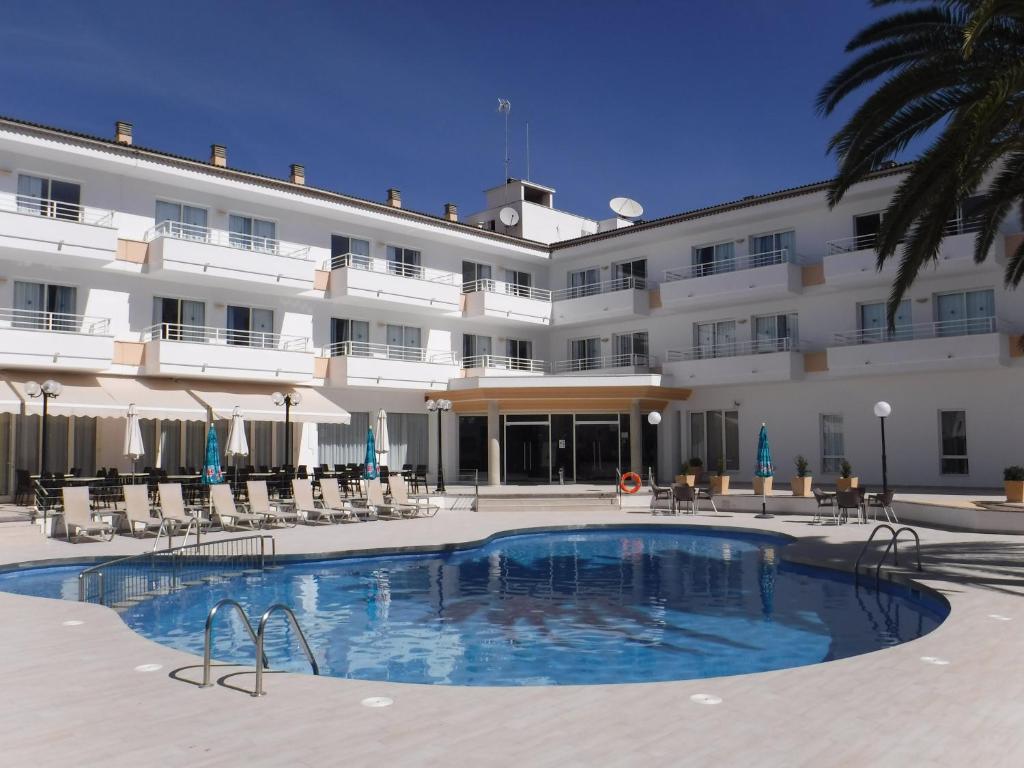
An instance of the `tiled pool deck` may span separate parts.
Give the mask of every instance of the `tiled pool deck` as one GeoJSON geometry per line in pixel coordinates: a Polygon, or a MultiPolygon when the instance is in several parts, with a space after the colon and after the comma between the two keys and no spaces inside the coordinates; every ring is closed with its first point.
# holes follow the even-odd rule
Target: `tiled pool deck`
{"type": "MultiPolygon", "coordinates": [[[[211,766],[350,765],[683,766],[1024,766],[1024,678],[1019,661],[1024,645],[1024,537],[985,535],[920,528],[925,571],[917,580],[945,595],[953,607],[950,616],[939,629],[917,641],[875,653],[807,667],[734,677],[641,685],[488,689],[403,685],[274,673],[265,680],[269,694],[260,700],[221,685],[204,690],[170,676],[199,680],[199,659],[153,643],[130,631],[113,611],[97,606],[0,594],[0,766],[211,766]],[[369,695],[394,698],[392,707],[372,710],[360,704],[369,695]],[[694,703],[689,697],[705,692],[722,698],[718,705],[694,703]],[[139,672],[136,666],[161,664],[159,671],[139,672]],[[920,657],[939,657],[949,664],[927,663],[920,657]]],[[[497,532],[538,526],[647,523],[755,528],[797,536],[784,557],[849,569],[872,526],[811,526],[806,516],[758,520],[748,513],[656,518],[605,507],[591,511],[476,513],[463,509],[446,510],[433,519],[275,531],[279,553],[333,552],[475,541],[497,532]]],[[[0,524],[0,563],[135,553],[152,545],[119,535],[113,543],[72,544],[42,538],[36,526],[0,524]]],[[[252,690],[252,669],[218,668],[228,683],[252,690]]]]}

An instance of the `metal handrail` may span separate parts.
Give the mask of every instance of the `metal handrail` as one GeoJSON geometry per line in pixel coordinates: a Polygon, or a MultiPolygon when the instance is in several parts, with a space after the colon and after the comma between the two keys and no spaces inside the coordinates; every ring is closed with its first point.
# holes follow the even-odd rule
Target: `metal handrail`
{"type": "Polygon", "coordinates": [[[145,342],[162,340],[193,343],[224,344],[228,345],[305,352],[309,351],[309,338],[268,332],[238,330],[232,329],[171,323],[158,323],[144,329],[142,338],[145,342]]]}
{"type": "Polygon", "coordinates": [[[329,356],[334,357],[361,357],[453,365],[457,362],[453,351],[433,351],[424,348],[354,341],[344,341],[330,345],[326,348],[329,356]]]}
{"type": "MultiPolygon", "coordinates": [[[[878,241],[878,233],[870,233],[862,235],[839,238],[826,241],[826,255],[833,255],[843,253],[849,253],[861,250],[875,249],[878,241]]],[[[957,216],[947,221],[943,230],[943,236],[954,236],[978,231],[982,225],[981,217],[967,217],[957,216]]]]}
{"type": "Polygon", "coordinates": [[[568,300],[626,290],[642,290],[647,288],[647,278],[629,276],[621,278],[559,289],[551,292],[551,301],[557,301],[568,300]]]}
{"type": "Polygon", "coordinates": [[[799,351],[801,347],[798,341],[788,337],[750,340],[699,346],[684,350],[667,350],[665,354],[666,362],[684,361],[734,357],[747,355],[799,351]]]}
{"type": "Polygon", "coordinates": [[[637,367],[642,368],[650,365],[650,357],[646,354],[618,354],[612,355],[558,361],[553,364],[554,373],[581,372],[628,367],[637,367]]]}
{"type": "Polygon", "coordinates": [[[545,289],[486,278],[470,281],[464,281],[462,285],[462,293],[486,292],[514,296],[548,302],[552,301],[552,291],[545,289]]]}
{"type": "Polygon", "coordinates": [[[63,220],[98,226],[112,227],[114,211],[84,206],[79,204],[20,194],[0,193],[0,210],[63,220]]]}
{"type": "Polygon", "coordinates": [[[855,584],[859,582],[860,572],[859,568],[862,560],[868,548],[878,532],[883,529],[887,530],[890,534],[890,538],[881,558],[876,565],[875,572],[876,587],[879,582],[880,576],[880,570],[891,548],[893,550],[894,560],[894,566],[898,566],[898,538],[901,533],[908,531],[914,536],[916,543],[916,570],[922,571],[920,552],[920,539],[916,531],[912,527],[904,526],[897,530],[886,524],[879,524],[872,531],[869,537],[863,546],[855,562],[854,570],[855,584]]]}
{"type": "Polygon", "coordinates": [[[363,255],[350,253],[333,256],[329,262],[330,270],[349,268],[431,282],[454,284],[455,280],[455,273],[424,267],[420,265],[381,259],[363,255]]]}
{"type": "Polygon", "coordinates": [[[319,675],[319,668],[314,655],[293,611],[290,607],[281,603],[277,603],[269,607],[260,619],[256,639],[256,675],[254,697],[265,696],[262,686],[263,671],[265,658],[264,653],[264,643],[266,626],[273,613],[283,611],[289,619],[300,640],[303,650],[311,666],[313,675],[319,675]]]}
{"type": "Polygon", "coordinates": [[[539,372],[545,372],[547,365],[545,361],[535,359],[490,355],[475,355],[463,358],[462,363],[462,369],[471,369],[475,368],[539,372]]]}
{"type": "Polygon", "coordinates": [[[834,334],[833,338],[834,344],[843,346],[876,343],[884,343],[929,338],[962,336],[980,334],[993,333],[998,330],[997,317],[955,319],[926,323],[899,325],[892,330],[887,327],[862,329],[834,334]]]}
{"type": "Polygon", "coordinates": [[[307,261],[311,259],[309,246],[283,242],[274,238],[265,237],[242,233],[213,229],[208,227],[175,221],[165,220],[147,231],[144,239],[148,242],[161,237],[191,241],[267,254],[279,257],[307,261]]]}
{"type": "MultiPolygon", "coordinates": [[[[253,644],[258,646],[258,638],[241,604],[231,598],[224,598],[217,602],[210,610],[205,623],[204,640],[203,682],[199,687],[206,688],[213,686],[211,679],[212,649],[212,630],[214,618],[221,607],[228,606],[235,608],[240,616],[253,644]]],[[[262,657],[262,663],[267,669],[271,668],[264,653],[262,657]]]]}
{"type": "Polygon", "coordinates": [[[21,330],[33,330],[91,335],[109,335],[111,319],[107,318],[88,316],[69,313],[9,308],[0,308],[0,328],[9,328],[21,330]]]}
{"type": "Polygon", "coordinates": [[[688,279],[692,279],[730,272],[741,271],[785,263],[793,261],[789,248],[782,248],[765,252],[738,256],[690,265],[664,271],[664,282],[671,282],[688,279]]]}

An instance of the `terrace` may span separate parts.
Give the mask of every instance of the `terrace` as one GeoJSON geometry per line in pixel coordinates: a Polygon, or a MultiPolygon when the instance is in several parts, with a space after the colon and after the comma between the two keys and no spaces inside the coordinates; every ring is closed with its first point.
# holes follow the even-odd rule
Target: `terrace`
{"type": "Polygon", "coordinates": [[[117,251],[117,230],[114,224],[114,211],[20,194],[0,193],[0,252],[8,250],[15,253],[33,252],[45,254],[45,263],[67,266],[80,266],[91,263],[113,261],[117,251]]]}
{"type": "Polygon", "coordinates": [[[0,367],[33,367],[63,370],[98,371],[110,367],[113,356],[114,342],[109,319],[82,315],[7,308],[0,310],[0,367]]]}
{"type": "Polygon", "coordinates": [[[660,287],[661,305],[666,308],[687,309],[714,305],[724,301],[754,302],[794,296],[802,291],[802,274],[798,259],[787,248],[684,266],[665,271],[660,287]]]}
{"type": "Polygon", "coordinates": [[[648,315],[650,310],[648,285],[646,279],[633,276],[575,286],[550,292],[553,305],[553,323],[562,326],[580,325],[605,320],[634,318],[648,315]]]}
{"type": "Polygon", "coordinates": [[[688,386],[795,380],[803,376],[803,358],[799,341],[788,338],[765,339],[700,346],[688,349],[667,351],[662,371],[672,374],[679,385],[688,386]]]}
{"type": "Polygon", "coordinates": [[[350,253],[334,256],[328,265],[331,271],[328,294],[329,299],[342,299],[365,306],[380,307],[383,302],[405,310],[424,311],[434,314],[457,314],[461,312],[461,288],[454,273],[438,269],[350,253]]]}

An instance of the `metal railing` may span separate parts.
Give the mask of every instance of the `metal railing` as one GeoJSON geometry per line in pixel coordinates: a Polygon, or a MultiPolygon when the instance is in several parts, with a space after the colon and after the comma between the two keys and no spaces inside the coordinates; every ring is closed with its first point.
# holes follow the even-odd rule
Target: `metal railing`
{"type": "Polygon", "coordinates": [[[880,577],[880,570],[891,549],[893,553],[893,566],[899,566],[898,555],[898,538],[904,531],[908,532],[914,537],[916,545],[916,571],[923,571],[920,552],[920,537],[913,528],[906,526],[896,529],[887,524],[879,524],[874,528],[860,551],[854,566],[855,584],[859,583],[860,573],[859,569],[861,562],[876,534],[881,530],[886,529],[890,536],[885,549],[875,568],[875,582],[877,587],[880,577]]]}
{"type": "Polygon", "coordinates": [[[765,252],[745,255],[707,262],[688,265],[683,267],[666,270],[664,274],[664,282],[671,282],[751,269],[791,262],[793,259],[788,247],[765,252]]]}
{"type": "Polygon", "coordinates": [[[463,358],[461,365],[463,369],[471,369],[475,368],[539,372],[544,372],[546,368],[546,362],[542,360],[492,355],[476,355],[463,358]]]}
{"type": "Polygon", "coordinates": [[[455,280],[455,273],[424,267],[420,265],[381,259],[357,254],[347,253],[333,256],[328,263],[331,270],[348,268],[437,283],[454,284],[455,280]]]}
{"type": "Polygon", "coordinates": [[[188,343],[205,344],[219,344],[288,351],[309,351],[309,337],[288,336],[275,333],[188,325],[173,323],[158,323],[143,330],[143,341],[165,340],[188,343]]]}
{"type": "MultiPolygon", "coordinates": [[[[826,241],[826,255],[832,255],[876,248],[878,237],[878,233],[869,233],[862,235],[835,239],[826,241]]],[[[956,217],[947,221],[943,232],[944,236],[954,236],[978,231],[981,226],[981,219],[977,217],[956,217]]]]}
{"type": "Polygon", "coordinates": [[[716,344],[699,345],[693,348],[682,350],[671,349],[666,351],[666,361],[671,362],[731,357],[782,352],[799,351],[800,346],[799,342],[791,338],[780,338],[727,342],[716,344]]]}
{"type": "Polygon", "coordinates": [[[899,325],[891,330],[885,327],[863,329],[833,334],[834,345],[842,346],[892,342],[941,337],[953,337],[980,334],[996,333],[998,325],[996,317],[986,317],[939,321],[930,323],[899,325]]]}
{"type": "Polygon", "coordinates": [[[454,353],[450,351],[434,351],[423,348],[354,341],[345,341],[330,345],[327,349],[328,355],[334,357],[359,357],[396,360],[411,362],[431,363],[452,365],[456,365],[456,358],[454,353]]]}
{"type": "Polygon", "coordinates": [[[163,221],[145,233],[147,241],[162,237],[205,243],[305,261],[310,260],[310,247],[291,243],[287,243],[276,239],[243,233],[212,229],[207,227],[175,221],[163,221]]]}
{"type": "Polygon", "coordinates": [[[477,292],[486,292],[519,297],[547,302],[552,301],[552,291],[544,289],[520,285],[492,279],[486,278],[473,281],[463,282],[461,291],[465,294],[477,292]]]}
{"type": "Polygon", "coordinates": [[[557,301],[568,300],[626,290],[642,290],[647,288],[647,279],[630,276],[611,280],[570,287],[551,292],[551,301],[557,301]]]}
{"type": "Polygon", "coordinates": [[[630,367],[637,368],[647,368],[651,362],[648,354],[616,354],[612,355],[565,360],[554,363],[553,367],[554,373],[572,373],[630,367]]]}
{"type": "Polygon", "coordinates": [[[201,583],[205,579],[223,577],[246,571],[260,570],[276,564],[276,552],[274,538],[268,534],[208,541],[116,559],[83,570],[79,575],[79,601],[97,603],[110,606],[174,591],[201,583]]]}
{"type": "Polygon", "coordinates": [[[112,227],[114,212],[73,203],[19,194],[3,193],[0,196],[0,210],[106,227],[112,227]]]}
{"type": "Polygon", "coordinates": [[[0,328],[95,335],[109,335],[111,319],[67,313],[7,308],[0,308],[0,328]]]}
{"type": "Polygon", "coordinates": [[[319,668],[315,657],[292,609],[284,604],[278,603],[269,607],[262,616],[259,623],[256,638],[256,669],[254,698],[265,694],[262,687],[263,669],[266,658],[264,654],[265,632],[268,621],[274,613],[283,612],[290,622],[300,642],[302,648],[311,666],[313,675],[319,675],[319,668]]]}

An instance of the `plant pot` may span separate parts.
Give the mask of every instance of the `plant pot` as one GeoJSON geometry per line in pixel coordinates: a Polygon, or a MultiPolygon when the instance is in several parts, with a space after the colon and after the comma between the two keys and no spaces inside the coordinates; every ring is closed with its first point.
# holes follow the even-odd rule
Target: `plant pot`
{"type": "Polygon", "coordinates": [[[859,478],[855,476],[852,476],[848,478],[839,477],[836,481],[836,486],[837,490],[846,491],[858,487],[859,482],[859,478]]]}
{"type": "Polygon", "coordinates": [[[680,484],[688,485],[692,487],[696,485],[696,476],[692,474],[680,474],[675,476],[675,483],[680,484]]]}
{"type": "Polygon", "coordinates": [[[1004,481],[1004,486],[1007,502],[1018,503],[1024,503],[1024,481],[1004,481]]]}
{"type": "Polygon", "coordinates": [[[791,485],[792,495],[795,497],[805,497],[811,495],[812,476],[805,476],[803,477],[793,477],[791,480],[791,485]]]}
{"type": "Polygon", "coordinates": [[[697,483],[703,482],[704,474],[702,468],[696,467],[690,467],[690,473],[694,478],[697,483]]]}
{"type": "Polygon", "coordinates": [[[720,495],[725,495],[728,493],[729,485],[729,475],[722,475],[720,476],[711,476],[711,489],[713,494],[720,495]]]}
{"type": "Polygon", "coordinates": [[[755,476],[753,479],[753,484],[754,494],[758,496],[767,496],[772,494],[773,477],[759,477],[755,476]]]}

